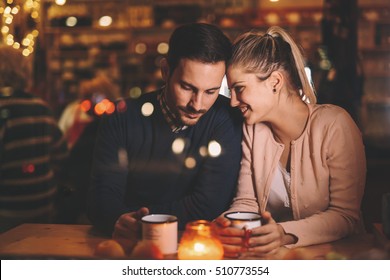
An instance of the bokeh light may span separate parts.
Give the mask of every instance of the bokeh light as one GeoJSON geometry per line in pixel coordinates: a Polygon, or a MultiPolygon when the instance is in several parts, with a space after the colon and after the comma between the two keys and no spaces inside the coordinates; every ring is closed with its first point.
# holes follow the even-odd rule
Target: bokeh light
{"type": "Polygon", "coordinates": [[[95,114],[99,115],[103,115],[104,113],[108,114],[112,114],[115,110],[115,106],[113,102],[112,102],[107,99],[103,99],[103,100],[96,104],[94,108],[94,110],[95,114]]]}
{"type": "Polygon", "coordinates": [[[22,168],[23,172],[24,173],[34,173],[35,171],[35,165],[33,164],[25,164],[25,166],[24,164],[22,168]]]}
{"type": "Polygon", "coordinates": [[[210,141],[208,147],[208,152],[211,157],[218,157],[221,153],[222,149],[220,144],[217,141],[213,140],[214,141],[210,141]]]}
{"type": "Polygon", "coordinates": [[[147,102],[143,104],[141,110],[142,114],[147,117],[153,114],[154,108],[153,104],[149,102],[147,102]]]}
{"type": "Polygon", "coordinates": [[[139,43],[137,44],[136,44],[135,48],[135,52],[139,54],[144,54],[147,50],[147,45],[144,43],[139,43]]]}
{"type": "Polygon", "coordinates": [[[129,92],[129,96],[134,99],[135,99],[139,98],[142,94],[142,91],[140,87],[134,87],[130,89],[129,92]]]}
{"type": "Polygon", "coordinates": [[[160,54],[164,54],[168,53],[169,47],[169,45],[167,43],[163,42],[161,43],[159,43],[157,47],[157,52],[160,54]]]}
{"type": "Polygon", "coordinates": [[[125,101],[124,100],[120,100],[117,104],[117,111],[120,113],[122,113],[126,111],[127,110],[127,106],[125,101]]]}
{"type": "Polygon", "coordinates": [[[195,167],[196,165],[196,161],[193,157],[190,157],[186,158],[185,162],[185,166],[189,169],[191,169],[195,167]]]}
{"type": "Polygon", "coordinates": [[[208,151],[207,147],[203,146],[202,145],[199,149],[199,153],[202,157],[206,157],[208,155],[208,151]]]}
{"type": "Polygon", "coordinates": [[[76,26],[77,22],[77,18],[73,16],[69,17],[66,20],[66,26],[71,27],[72,27],[76,26]]]}
{"type": "Polygon", "coordinates": [[[172,150],[175,154],[179,154],[183,152],[185,147],[185,140],[182,138],[178,138],[174,140],[172,144],[172,150]]]}
{"type": "Polygon", "coordinates": [[[92,104],[90,100],[83,100],[80,104],[80,108],[82,111],[87,112],[91,109],[92,105],[92,104]]]}
{"type": "Polygon", "coordinates": [[[106,27],[111,25],[113,20],[112,21],[112,17],[108,16],[102,16],[99,20],[99,25],[103,27],[106,27]]]}
{"type": "Polygon", "coordinates": [[[65,4],[66,2],[66,0],[55,0],[55,2],[56,4],[61,6],[65,4]]]}

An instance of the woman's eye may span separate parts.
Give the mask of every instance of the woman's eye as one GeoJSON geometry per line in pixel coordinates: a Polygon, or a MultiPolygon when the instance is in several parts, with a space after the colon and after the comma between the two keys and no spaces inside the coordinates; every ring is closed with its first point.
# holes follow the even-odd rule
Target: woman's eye
{"type": "Polygon", "coordinates": [[[234,92],[237,94],[238,94],[242,93],[243,89],[243,87],[241,86],[237,86],[234,88],[234,92]]]}

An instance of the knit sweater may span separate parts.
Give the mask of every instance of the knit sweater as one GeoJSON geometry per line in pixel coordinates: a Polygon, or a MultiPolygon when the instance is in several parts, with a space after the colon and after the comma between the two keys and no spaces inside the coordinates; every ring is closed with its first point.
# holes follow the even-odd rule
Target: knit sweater
{"type": "Polygon", "coordinates": [[[9,95],[0,95],[0,212],[1,228],[5,230],[20,223],[29,222],[48,222],[54,214],[54,200],[57,189],[54,180],[55,170],[67,154],[67,146],[48,105],[42,99],[24,92],[16,91],[9,95]]]}
{"type": "Polygon", "coordinates": [[[201,117],[197,124],[177,133],[172,132],[162,113],[157,97],[158,92],[144,94],[138,99],[129,99],[119,102],[116,113],[102,120],[96,142],[92,174],[92,186],[89,193],[89,217],[94,224],[108,232],[112,232],[114,224],[121,214],[139,209],[144,206],[149,208],[151,213],[163,213],[177,215],[179,223],[179,228],[183,228],[188,221],[199,219],[211,220],[227,209],[234,194],[241,158],[242,119],[238,110],[230,108],[228,98],[219,95],[215,103],[205,115],[201,117]],[[215,141],[221,146],[221,153],[217,156],[207,155],[207,149],[211,141],[215,141]],[[149,105],[153,106],[153,114],[142,115],[142,109],[149,105]]]}

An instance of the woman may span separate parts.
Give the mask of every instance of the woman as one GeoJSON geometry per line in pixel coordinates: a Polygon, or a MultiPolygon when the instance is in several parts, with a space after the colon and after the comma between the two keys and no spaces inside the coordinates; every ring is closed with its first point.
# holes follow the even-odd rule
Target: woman
{"type": "MultiPolygon", "coordinates": [[[[333,105],[316,105],[316,95],[304,71],[304,60],[300,51],[293,39],[280,27],[271,27],[264,36],[255,32],[248,32],[239,37],[234,44],[233,55],[227,72],[228,84],[231,91],[231,105],[240,109],[245,119],[243,142],[243,155],[237,193],[228,212],[235,211],[249,211],[261,213],[264,221],[263,225],[252,230],[247,249],[257,255],[275,253],[280,246],[295,247],[333,241],[363,230],[360,218],[360,206],[365,184],[366,165],[361,133],[347,112],[341,108],[333,105]]],[[[242,250],[244,231],[229,227],[230,223],[222,214],[216,221],[219,226],[219,233],[223,242],[226,256],[236,257],[242,250]]]]}

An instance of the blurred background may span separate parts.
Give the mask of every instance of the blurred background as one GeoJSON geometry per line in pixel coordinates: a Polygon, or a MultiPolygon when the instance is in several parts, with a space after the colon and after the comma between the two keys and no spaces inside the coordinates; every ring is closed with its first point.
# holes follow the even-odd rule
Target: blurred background
{"type": "Polygon", "coordinates": [[[367,227],[381,219],[381,195],[390,190],[387,174],[390,170],[390,1],[386,0],[194,0],[0,0],[1,31],[0,42],[23,50],[23,55],[31,57],[34,63],[33,92],[49,102],[58,120],[66,107],[80,97],[80,84],[97,76],[107,77],[114,85],[120,96],[135,98],[162,85],[158,62],[168,51],[167,42],[173,29],[180,24],[191,22],[207,22],[217,25],[233,40],[240,33],[253,29],[265,31],[269,26],[278,25],[288,30],[301,45],[306,55],[307,67],[317,92],[319,103],[332,103],[343,107],[351,114],[362,131],[366,147],[368,167],[366,192],[363,202],[363,212],[367,227]]]}

